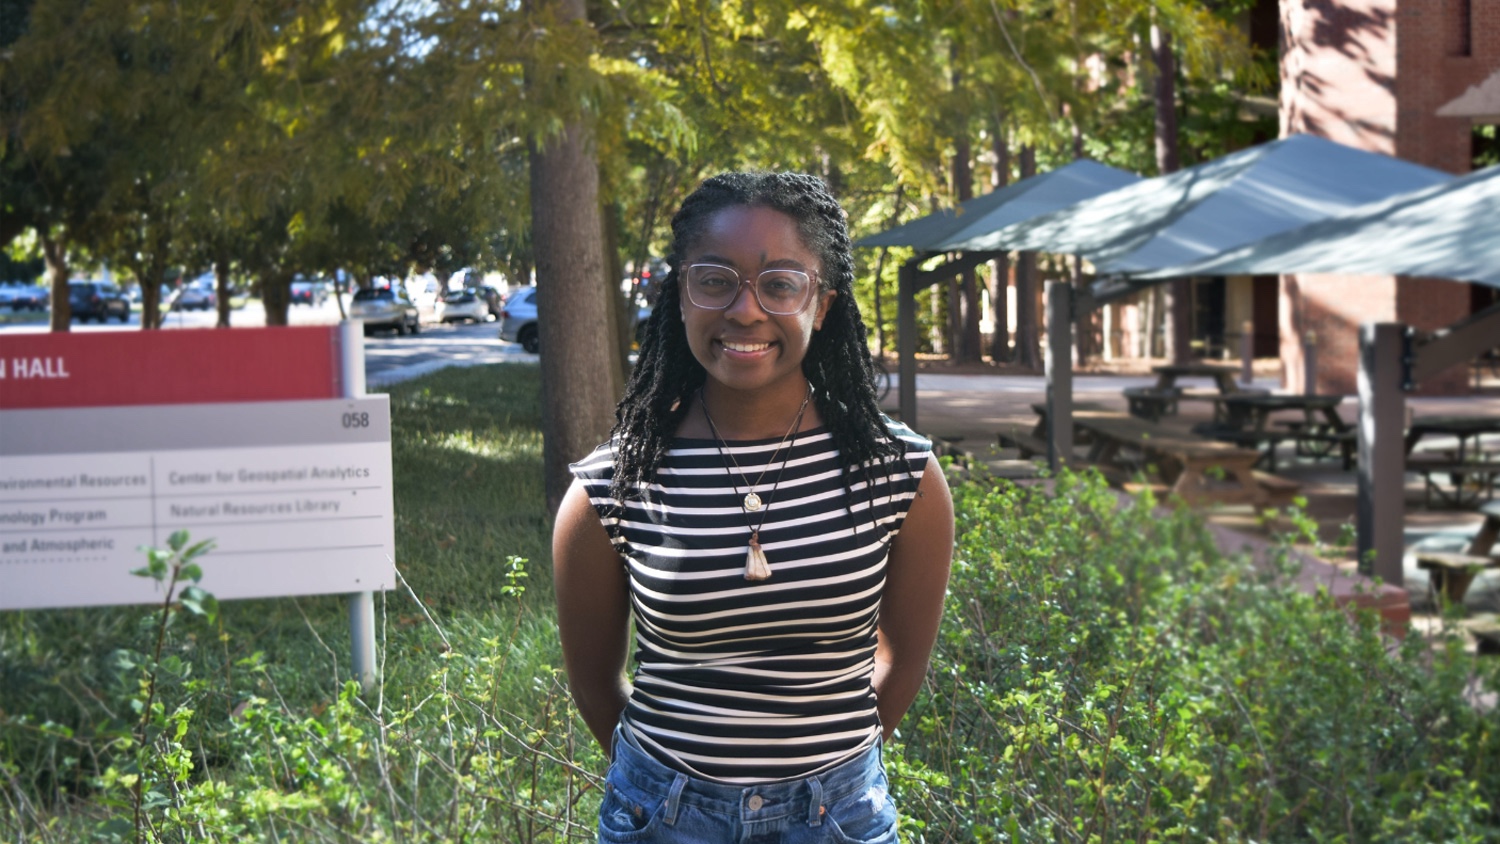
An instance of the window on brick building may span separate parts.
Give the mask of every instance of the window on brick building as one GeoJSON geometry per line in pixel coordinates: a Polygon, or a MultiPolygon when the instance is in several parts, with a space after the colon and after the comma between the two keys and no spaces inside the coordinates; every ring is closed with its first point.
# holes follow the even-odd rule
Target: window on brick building
{"type": "Polygon", "coordinates": [[[1500,163],[1500,127],[1492,125],[1477,125],[1473,127],[1472,142],[1472,150],[1473,168],[1476,170],[1495,165],[1500,163]]]}

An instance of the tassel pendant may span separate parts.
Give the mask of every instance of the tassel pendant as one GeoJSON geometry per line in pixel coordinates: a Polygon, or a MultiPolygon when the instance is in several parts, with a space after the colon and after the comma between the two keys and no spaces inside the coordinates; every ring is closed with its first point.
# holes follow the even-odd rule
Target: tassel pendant
{"type": "Polygon", "coordinates": [[[750,541],[745,576],[746,580],[757,581],[769,579],[772,573],[765,555],[758,541],[758,532],[753,532],[750,541]]]}

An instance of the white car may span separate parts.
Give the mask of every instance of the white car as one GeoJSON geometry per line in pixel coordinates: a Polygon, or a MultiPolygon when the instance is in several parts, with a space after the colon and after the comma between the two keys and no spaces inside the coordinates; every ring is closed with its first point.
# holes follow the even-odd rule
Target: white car
{"type": "Polygon", "coordinates": [[[399,285],[389,287],[361,289],[354,294],[350,307],[350,319],[362,322],[364,331],[367,336],[377,329],[393,330],[397,335],[416,334],[420,332],[419,310],[404,288],[399,285]]]}
{"type": "Polygon", "coordinates": [[[490,307],[488,301],[478,293],[475,288],[466,288],[459,290],[449,290],[436,302],[435,309],[436,318],[443,323],[460,320],[479,322],[487,321],[490,316],[490,307]]]}

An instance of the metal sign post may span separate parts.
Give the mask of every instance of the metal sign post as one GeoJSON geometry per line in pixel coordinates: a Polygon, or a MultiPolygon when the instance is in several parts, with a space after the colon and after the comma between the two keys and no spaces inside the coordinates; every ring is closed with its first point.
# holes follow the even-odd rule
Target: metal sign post
{"type": "MultiPolygon", "coordinates": [[[[352,672],[364,693],[370,693],[374,688],[377,681],[374,594],[369,590],[348,595],[351,642],[351,656],[352,672]]],[[[354,320],[341,320],[339,333],[341,381],[345,398],[359,398],[365,395],[366,388],[363,337],[363,324],[354,320]]]]}

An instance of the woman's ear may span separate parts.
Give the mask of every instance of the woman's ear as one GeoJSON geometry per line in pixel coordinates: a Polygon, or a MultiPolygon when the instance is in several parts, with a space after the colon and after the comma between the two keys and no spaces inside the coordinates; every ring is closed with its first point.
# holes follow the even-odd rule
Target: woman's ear
{"type": "Polygon", "coordinates": [[[830,290],[820,295],[819,302],[813,324],[814,331],[820,330],[833,301],[837,295],[837,290],[830,290]]]}

